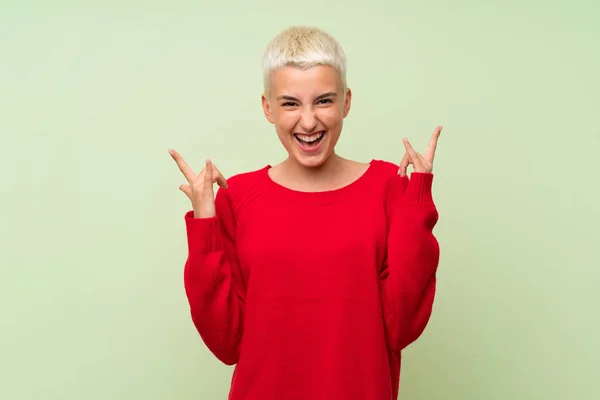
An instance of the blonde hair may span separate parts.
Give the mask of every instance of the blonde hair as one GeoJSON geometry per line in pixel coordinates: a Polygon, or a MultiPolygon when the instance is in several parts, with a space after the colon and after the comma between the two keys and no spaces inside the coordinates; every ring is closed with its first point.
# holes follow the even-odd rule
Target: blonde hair
{"type": "Polygon", "coordinates": [[[308,69],[320,65],[327,65],[335,68],[340,75],[343,86],[345,91],[347,85],[346,78],[346,55],[343,49],[336,39],[326,32],[320,29],[312,27],[292,26],[275,36],[268,45],[263,56],[263,80],[265,95],[269,96],[271,72],[282,67],[291,66],[302,69],[308,69]]]}

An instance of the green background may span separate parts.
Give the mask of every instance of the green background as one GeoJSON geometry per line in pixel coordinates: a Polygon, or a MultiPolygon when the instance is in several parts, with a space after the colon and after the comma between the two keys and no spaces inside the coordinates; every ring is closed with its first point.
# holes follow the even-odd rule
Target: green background
{"type": "Polygon", "coordinates": [[[445,125],[436,160],[434,192],[441,216],[436,232],[442,249],[438,295],[431,322],[421,339],[405,351],[400,398],[417,400],[600,399],[599,305],[598,166],[599,133],[600,3],[593,1],[365,1],[315,1],[289,2],[260,0],[248,2],[3,2],[0,8],[1,249],[0,254],[0,398],[4,400],[226,399],[232,368],[221,365],[206,349],[191,324],[182,281],[186,247],[183,216],[190,203],[177,186],[185,181],[166,150],[174,147],[197,169],[210,156],[226,176],[278,162],[286,155],[260,108],[261,81],[260,56],[269,39],[292,23],[324,27],[341,41],[349,56],[348,78],[355,97],[338,149],[341,155],[364,161],[375,158],[399,162],[404,152],[401,137],[406,136],[422,152],[436,124],[445,125]]]}

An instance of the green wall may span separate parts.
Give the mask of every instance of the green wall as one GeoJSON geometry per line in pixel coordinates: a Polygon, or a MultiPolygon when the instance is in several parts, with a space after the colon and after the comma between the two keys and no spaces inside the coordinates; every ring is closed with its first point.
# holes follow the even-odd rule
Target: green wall
{"type": "Polygon", "coordinates": [[[377,158],[399,162],[403,154],[402,136],[422,150],[437,123],[445,127],[437,152],[435,195],[441,216],[437,230],[442,252],[437,300],[432,321],[421,339],[406,351],[400,399],[418,400],[599,399],[599,283],[599,187],[597,155],[600,144],[600,53],[599,2],[587,1],[365,1],[316,1],[288,2],[260,0],[253,2],[71,2],[2,2],[0,9],[0,167],[2,190],[0,213],[0,398],[4,400],[103,400],[226,399],[231,370],[210,356],[191,325],[182,280],[186,249],[183,215],[190,205],[178,186],[184,180],[166,150],[173,147],[198,168],[208,155],[227,176],[282,160],[284,152],[260,108],[261,81],[260,56],[270,37],[291,24],[316,25],[329,31],[341,41],[349,55],[349,82],[355,98],[338,150],[345,156],[361,160],[377,158]]]}

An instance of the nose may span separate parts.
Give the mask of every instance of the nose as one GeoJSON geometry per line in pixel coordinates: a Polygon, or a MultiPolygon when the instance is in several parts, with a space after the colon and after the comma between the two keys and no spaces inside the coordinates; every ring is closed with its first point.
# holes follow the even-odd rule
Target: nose
{"type": "Polygon", "coordinates": [[[317,119],[314,110],[310,107],[305,107],[302,111],[300,121],[300,125],[302,129],[306,132],[311,132],[316,128],[317,124],[317,119]]]}

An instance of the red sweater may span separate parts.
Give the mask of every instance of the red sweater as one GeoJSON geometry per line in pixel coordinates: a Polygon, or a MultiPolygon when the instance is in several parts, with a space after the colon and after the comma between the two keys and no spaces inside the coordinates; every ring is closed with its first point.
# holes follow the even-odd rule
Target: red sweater
{"type": "Polygon", "coordinates": [[[392,400],[398,397],[401,350],[418,338],[428,324],[434,298],[439,251],[438,243],[432,233],[438,217],[431,194],[432,174],[412,173],[410,178],[398,176],[398,165],[373,159],[366,173],[353,183],[341,189],[318,193],[300,192],[285,188],[270,179],[267,167],[229,178],[229,189],[219,189],[216,196],[217,217],[195,220],[191,211],[185,214],[188,244],[188,254],[184,277],[193,323],[210,351],[225,364],[235,365],[229,400],[392,400]]]}

